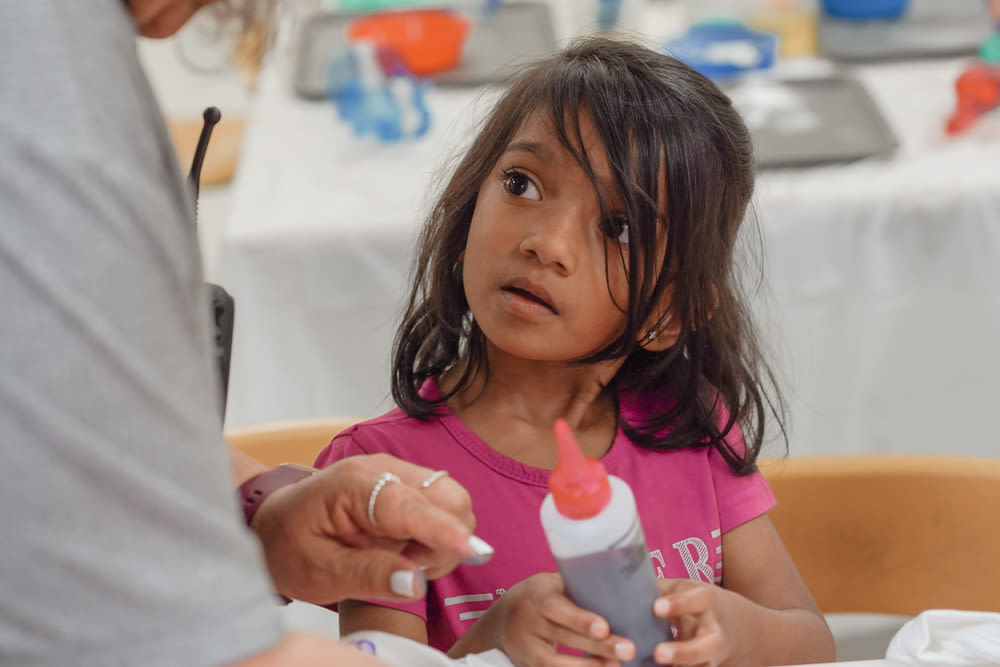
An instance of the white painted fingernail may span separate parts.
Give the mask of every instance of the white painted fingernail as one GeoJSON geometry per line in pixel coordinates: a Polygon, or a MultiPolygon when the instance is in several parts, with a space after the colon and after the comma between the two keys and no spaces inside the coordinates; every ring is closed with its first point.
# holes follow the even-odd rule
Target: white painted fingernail
{"type": "Polygon", "coordinates": [[[468,540],[468,544],[473,549],[474,554],[464,559],[462,562],[469,565],[479,565],[488,562],[492,557],[495,551],[493,547],[479,537],[472,535],[468,540]]]}
{"type": "Polygon", "coordinates": [[[426,592],[426,580],[422,572],[417,572],[410,570],[399,570],[392,573],[390,579],[390,589],[397,595],[409,598],[418,598],[423,596],[426,592]]]}

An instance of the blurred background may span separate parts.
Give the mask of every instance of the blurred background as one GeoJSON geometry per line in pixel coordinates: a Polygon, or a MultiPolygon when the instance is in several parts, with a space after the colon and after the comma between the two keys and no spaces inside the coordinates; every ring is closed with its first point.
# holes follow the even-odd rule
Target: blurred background
{"type": "Polygon", "coordinates": [[[226,426],[330,415],[372,416],[388,409],[390,343],[407,288],[414,236],[448,168],[495,96],[499,79],[516,64],[551,51],[575,35],[595,31],[619,31],[679,57],[717,81],[744,115],[754,135],[760,171],[751,224],[744,240],[761,260],[749,265],[748,284],[790,407],[791,455],[873,452],[959,453],[997,456],[994,378],[1000,377],[1000,139],[1000,58],[994,8],[985,0],[770,0],[603,0],[493,1],[286,0],[274,21],[242,34],[224,30],[206,13],[168,41],[139,43],[186,171],[197,140],[202,109],[213,104],[222,110],[202,175],[199,226],[208,278],[228,290],[236,304],[226,426]]]}

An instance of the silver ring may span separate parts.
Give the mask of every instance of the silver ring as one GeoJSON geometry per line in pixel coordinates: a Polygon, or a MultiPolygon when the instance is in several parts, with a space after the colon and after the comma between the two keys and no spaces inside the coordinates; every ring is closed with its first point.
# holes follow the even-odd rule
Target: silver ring
{"type": "Polygon", "coordinates": [[[438,470],[431,474],[429,477],[422,481],[420,486],[425,489],[429,487],[436,481],[441,478],[449,475],[448,470],[438,470]]]}
{"type": "Polygon", "coordinates": [[[381,475],[371,491],[368,503],[368,517],[373,527],[378,527],[374,512],[377,498],[384,486],[390,482],[400,483],[400,478],[393,473],[387,472],[381,475]]]}

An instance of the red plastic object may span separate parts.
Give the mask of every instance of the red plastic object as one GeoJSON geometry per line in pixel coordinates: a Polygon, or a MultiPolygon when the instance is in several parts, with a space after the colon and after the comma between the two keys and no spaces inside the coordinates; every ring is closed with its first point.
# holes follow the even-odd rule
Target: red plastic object
{"type": "Polygon", "coordinates": [[[957,100],[956,108],[948,120],[945,128],[948,135],[956,135],[967,129],[983,114],[1000,106],[1000,66],[993,66],[980,62],[976,62],[967,67],[957,79],[955,85],[957,100]]]}
{"type": "Polygon", "coordinates": [[[608,505],[611,499],[611,490],[606,469],[600,461],[583,455],[573,435],[570,427],[564,419],[556,419],[554,426],[558,455],[558,463],[550,475],[549,488],[558,513],[573,519],[583,519],[595,516],[608,505]]]}
{"type": "Polygon", "coordinates": [[[348,40],[369,39],[396,52],[413,75],[419,77],[426,76],[453,69],[460,63],[469,25],[467,20],[453,11],[436,9],[417,9],[381,12],[361,17],[352,22],[348,29],[348,40]]]}

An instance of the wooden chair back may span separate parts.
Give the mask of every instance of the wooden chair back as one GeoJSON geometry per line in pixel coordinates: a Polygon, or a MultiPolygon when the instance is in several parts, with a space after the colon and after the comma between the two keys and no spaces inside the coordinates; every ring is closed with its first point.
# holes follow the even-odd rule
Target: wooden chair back
{"type": "Polygon", "coordinates": [[[225,430],[225,438],[232,446],[267,465],[274,466],[288,462],[311,466],[319,453],[338,433],[363,419],[362,417],[338,416],[311,420],[274,422],[225,430]]]}
{"type": "Polygon", "coordinates": [[[761,461],[760,467],[779,500],[770,517],[823,613],[874,613],[912,615],[933,607],[1000,612],[1000,459],[950,456],[888,454],[789,458],[761,461]]]}

